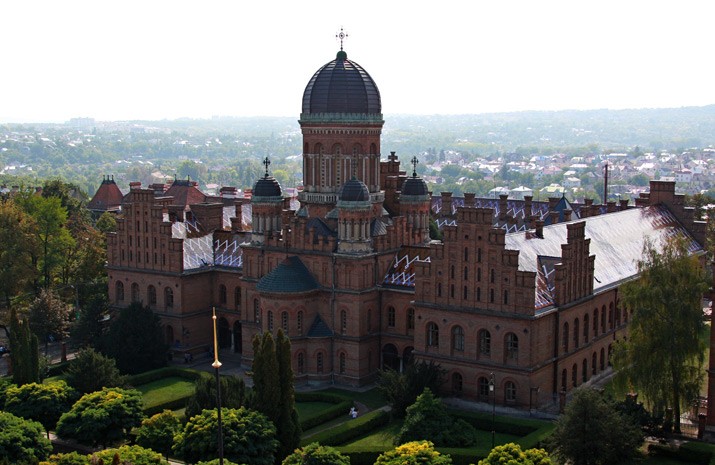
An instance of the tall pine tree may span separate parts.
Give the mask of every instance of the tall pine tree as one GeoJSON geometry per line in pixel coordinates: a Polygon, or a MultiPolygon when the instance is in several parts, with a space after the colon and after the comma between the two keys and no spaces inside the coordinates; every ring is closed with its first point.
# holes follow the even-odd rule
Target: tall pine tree
{"type": "Polygon", "coordinates": [[[254,355],[253,372],[253,376],[255,395],[255,406],[257,410],[267,416],[275,425],[279,419],[280,386],[275,346],[274,340],[270,332],[265,332],[262,336],[256,335],[253,340],[254,355]]]}
{"type": "Polygon", "coordinates": [[[13,383],[19,386],[26,384],[40,381],[39,376],[39,348],[36,336],[31,332],[27,318],[21,323],[14,309],[12,308],[10,318],[10,354],[13,373],[13,383]]]}

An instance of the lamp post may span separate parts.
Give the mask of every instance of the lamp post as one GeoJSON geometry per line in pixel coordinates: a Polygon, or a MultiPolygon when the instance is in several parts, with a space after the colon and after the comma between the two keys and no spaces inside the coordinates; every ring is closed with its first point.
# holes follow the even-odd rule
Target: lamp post
{"type": "Polygon", "coordinates": [[[493,450],[495,446],[495,404],[496,400],[495,381],[495,375],[492,371],[490,374],[489,386],[489,390],[492,395],[492,432],[491,430],[492,444],[491,446],[493,450]]]}
{"type": "Polygon", "coordinates": [[[222,421],[221,404],[221,393],[219,369],[222,365],[218,358],[218,348],[216,324],[216,319],[215,308],[214,306],[212,315],[213,323],[214,359],[212,366],[215,370],[216,380],[217,386],[216,390],[217,414],[217,420],[218,432],[217,437],[219,460],[219,465],[223,465],[224,461],[223,460],[224,455],[223,446],[222,421]]]}

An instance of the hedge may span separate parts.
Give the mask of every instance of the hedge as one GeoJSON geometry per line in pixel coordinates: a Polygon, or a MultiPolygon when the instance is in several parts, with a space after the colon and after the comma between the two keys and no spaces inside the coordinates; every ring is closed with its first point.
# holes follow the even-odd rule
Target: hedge
{"type": "Polygon", "coordinates": [[[66,361],[50,365],[47,368],[47,377],[52,377],[62,375],[67,369],[69,367],[70,361],[66,361]]]}
{"type": "Polygon", "coordinates": [[[348,400],[343,396],[332,393],[328,393],[317,391],[312,391],[308,392],[295,392],[295,400],[298,402],[318,402],[335,403],[335,404],[348,400]]]}
{"type": "Polygon", "coordinates": [[[353,403],[342,396],[333,393],[313,392],[299,392],[295,394],[295,402],[323,402],[337,404],[324,410],[320,413],[314,416],[301,420],[301,430],[307,431],[318,426],[341,416],[346,415],[353,403]]]}
{"type": "Polygon", "coordinates": [[[650,444],[648,447],[649,454],[670,458],[680,461],[694,463],[700,465],[715,465],[715,448],[709,444],[694,442],[687,442],[680,445],[680,447],[674,448],[666,444],[650,444]]]}
{"type": "Polygon", "coordinates": [[[178,367],[169,366],[133,375],[127,377],[127,383],[133,386],[138,386],[162,379],[168,377],[179,377],[191,380],[196,380],[201,376],[202,372],[197,370],[178,367]]]}
{"type": "Polygon", "coordinates": [[[368,413],[356,419],[351,420],[305,438],[301,441],[301,445],[306,445],[313,442],[317,442],[322,445],[333,446],[338,446],[346,443],[351,440],[371,432],[381,426],[388,424],[390,420],[390,414],[382,410],[377,410],[368,413]]]}

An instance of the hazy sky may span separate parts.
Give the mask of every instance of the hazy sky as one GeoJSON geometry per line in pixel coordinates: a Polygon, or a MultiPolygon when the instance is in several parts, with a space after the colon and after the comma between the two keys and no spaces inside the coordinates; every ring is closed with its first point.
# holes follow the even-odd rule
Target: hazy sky
{"type": "Polygon", "coordinates": [[[349,36],[344,45],[349,58],[365,67],[381,90],[383,113],[450,114],[535,110],[609,108],[671,107],[715,104],[715,3],[703,0],[656,1],[530,0],[413,1],[377,0],[315,1],[209,0],[205,1],[117,0],[11,0],[3,2],[0,32],[0,121],[61,121],[83,115],[101,120],[263,115],[299,117],[303,88],[317,68],[334,59],[340,45],[334,37],[342,25],[349,36]]]}

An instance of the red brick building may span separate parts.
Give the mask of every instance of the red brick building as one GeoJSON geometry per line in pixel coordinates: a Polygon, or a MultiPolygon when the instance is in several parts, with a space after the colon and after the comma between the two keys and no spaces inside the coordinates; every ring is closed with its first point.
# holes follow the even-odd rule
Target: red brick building
{"type": "Polygon", "coordinates": [[[217,308],[220,348],[240,353],[243,365],[251,366],[253,335],[281,328],[291,337],[294,369],[298,382],[360,385],[374,381],[381,367],[402,368],[413,359],[437,361],[449,374],[445,390],[468,398],[487,400],[493,378],[497,403],[522,407],[552,403],[560,393],[589,382],[607,371],[612,344],[624,336],[629,316],[619,303],[618,285],[634,277],[645,237],[658,242],[673,234],[683,234],[690,240],[692,253],[701,253],[705,238],[705,223],[697,222],[669,182],[655,182],[634,208],[625,202],[604,205],[572,204],[562,197],[539,203],[528,196],[521,200],[454,197],[448,192],[433,197],[415,171],[407,176],[394,152],[381,161],[380,135],[383,122],[379,90],[367,72],[340,50],[335,59],[318,70],[306,86],[299,123],[303,133],[303,189],[296,200],[287,198],[269,171],[254,186],[250,203],[236,197],[234,189],[224,188],[218,197],[205,196],[190,180],[145,188],[133,183],[122,204],[117,233],[108,236],[110,295],[111,304],[123,307],[136,300],[150,306],[163,320],[166,340],[175,352],[207,352],[211,341],[211,307],[217,308]],[[444,232],[442,241],[429,240],[430,218],[444,232]]]}

